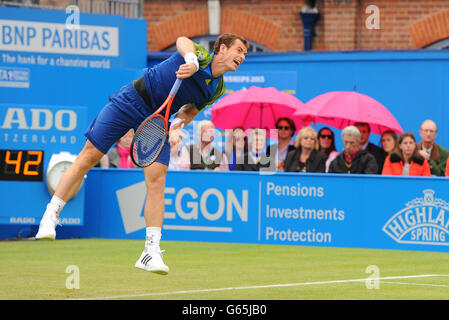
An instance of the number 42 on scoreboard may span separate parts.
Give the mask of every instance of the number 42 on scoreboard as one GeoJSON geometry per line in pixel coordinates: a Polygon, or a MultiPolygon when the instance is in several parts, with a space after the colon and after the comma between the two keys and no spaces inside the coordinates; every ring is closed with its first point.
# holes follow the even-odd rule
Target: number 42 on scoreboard
{"type": "Polygon", "coordinates": [[[2,149],[0,152],[0,180],[19,181],[43,181],[43,151],[39,150],[12,150],[2,149]]]}

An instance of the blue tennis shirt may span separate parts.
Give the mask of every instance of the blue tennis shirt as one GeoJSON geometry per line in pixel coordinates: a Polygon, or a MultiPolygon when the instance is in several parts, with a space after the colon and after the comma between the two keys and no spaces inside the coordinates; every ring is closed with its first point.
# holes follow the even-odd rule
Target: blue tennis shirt
{"type": "MultiPolygon", "coordinates": [[[[183,80],[179,90],[174,99],[171,109],[170,114],[174,114],[185,104],[193,103],[201,111],[205,106],[213,104],[225,91],[223,76],[215,78],[212,75],[211,64],[214,54],[209,52],[202,46],[195,44],[196,54],[198,58],[199,66],[199,70],[191,77],[183,80]]],[[[159,64],[145,70],[144,76],[146,88],[153,108],[158,108],[166,99],[176,79],[176,72],[179,68],[179,66],[185,63],[184,59],[177,51],[167,59],[159,64]]]]}

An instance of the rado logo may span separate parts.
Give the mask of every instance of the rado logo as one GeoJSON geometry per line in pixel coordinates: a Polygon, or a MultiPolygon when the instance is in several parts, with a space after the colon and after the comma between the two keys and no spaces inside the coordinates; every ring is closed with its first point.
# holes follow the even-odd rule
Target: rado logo
{"type": "Polygon", "coordinates": [[[53,127],[61,131],[73,131],[77,125],[77,115],[75,111],[62,109],[55,112],[49,109],[39,108],[23,109],[25,108],[8,108],[2,122],[1,129],[10,129],[33,130],[51,130],[53,127]]]}

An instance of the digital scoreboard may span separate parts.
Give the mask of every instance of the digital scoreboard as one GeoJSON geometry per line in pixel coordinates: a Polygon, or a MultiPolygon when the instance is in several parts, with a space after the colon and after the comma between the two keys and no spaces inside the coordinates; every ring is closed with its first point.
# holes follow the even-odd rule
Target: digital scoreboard
{"type": "Polygon", "coordinates": [[[0,180],[17,181],[43,181],[43,168],[44,150],[22,150],[0,149],[0,180]]]}
{"type": "MultiPolygon", "coordinates": [[[[14,236],[18,229],[6,229],[1,225],[38,225],[48,203],[62,175],[67,167],[71,162],[67,160],[67,156],[75,157],[75,155],[65,152],[53,153],[49,150],[45,149],[24,148],[16,149],[12,147],[0,149],[0,192],[2,195],[2,205],[0,208],[0,238],[9,236],[14,236]],[[48,157],[56,159],[49,163],[48,157]]],[[[78,226],[83,225],[84,207],[84,188],[80,188],[77,193],[65,207],[63,214],[60,220],[62,225],[71,225],[78,226]]]]}

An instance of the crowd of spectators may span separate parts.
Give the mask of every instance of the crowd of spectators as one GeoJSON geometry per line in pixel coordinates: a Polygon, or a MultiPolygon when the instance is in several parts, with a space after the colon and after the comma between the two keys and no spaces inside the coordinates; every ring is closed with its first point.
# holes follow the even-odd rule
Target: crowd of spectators
{"type": "MultiPolygon", "coordinates": [[[[200,121],[197,127],[197,142],[185,145],[171,146],[170,170],[258,171],[266,170],[271,171],[356,174],[372,174],[414,176],[449,176],[449,151],[435,142],[438,130],[434,121],[425,119],[419,130],[421,140],[418,144],[413,132],[403,132],[399,137],[392,129],[382,132],[378,146],[369,141],[371,130],[369,123],[357,122],[341,130],[342,150],[337,150],[334,131],[328,127],[321,128],[318,132],[310,126],[302,127],[294,139],[296,128],[293,120],[285,116],[276,120],[277,138],[268,146],[267,130],[258,128],[244,130],[243,126],[227,130],[223,151],[214,145],[214,140],[217,133],[213,122],[206,120],[200,121]]],[[[99,166],[106,168],[136,168],[130,158],[129,149],[134,133],[130,129],[100,161],[99,166]]]]}

